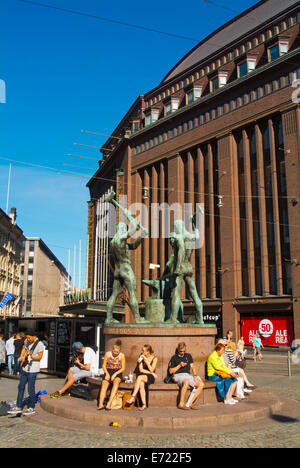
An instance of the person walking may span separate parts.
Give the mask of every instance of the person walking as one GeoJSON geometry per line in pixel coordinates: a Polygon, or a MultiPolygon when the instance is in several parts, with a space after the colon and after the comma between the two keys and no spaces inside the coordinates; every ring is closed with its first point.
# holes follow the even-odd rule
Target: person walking
{"type": "Polygon", "coordinates": [[[20,363],[24,360],[18,389],[18,393],[16,406],[7,413],[13,415],[22,414],[26,416],[35,414],[36,395],[35,386],[37,376],[40,370],[40,363],[42,359],[45,348],[42,342],[40,342],[35,331],[33,330],[29,330],[25,333],[26,339],[19,361],[20,363]],[[28,391],[29,395],[28,402],[24,402],[24,396],[26,385],[28,385],[28,391]],[[23,412],[25,404],[27,404],[27,409],[23,412]]]}
{"type": "Polygon", "coordinates": [[[19,375],[21,373],[21,369],[19,360],[24,345],[25,339],[25,335],[23,332],[19,332],[16,334],[16,338],[14,341],[14,370],[13,374],[15,375],[19,375]]]}
{"type": "Polygon", "coordinates": [[[10,376],[13,374],[13,370],[14,354],[15,350],[14,346],[15,336],[13,335],[12,334],[11,338],[6,341],[6,347],[7,361],[9,374],[10,376]]]}
{"type": "Polygon", "coordinates": [[[0,334],[0,374],[4,373],[3,372],[3,369],[5,365],[6,357],[6,349],[4,339],[4,335],[2,334],[0,334]]]}
{"type": "Polygon", "coordinates": [[[256,363],[256,357],[258,354],[258,360],[261,361],[262,359],[262,355],[261,350],[265,348],[264,347],[261,340],[259,332],[257,332],[254,338],[253,344],[254,354],[254,360],[256,363]]]}

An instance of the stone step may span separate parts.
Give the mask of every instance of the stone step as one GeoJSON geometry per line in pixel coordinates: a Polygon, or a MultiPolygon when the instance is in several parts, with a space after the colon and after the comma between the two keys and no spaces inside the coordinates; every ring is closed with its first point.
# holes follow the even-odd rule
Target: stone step
{"type": "Polygon", "coordinates": [[[151,407],[141,413],[137,408],[128,411],[123,410],[97,411],[95,403],[68,397],[57,399],[52,399],[48,396],[42,397],[40,409],[34,418],[35,422],[45,423],[49,415],[48,424],[53,426],[57,417],[57,423],[61,428],[65,423],[68,428],[73,427],[73,430],[85,430],[93,428],[97,430],[107,430],[111,422],[118,422],[121,428],[134,432],[153,428],[157,430],[178,429],[192,430],[198,428],[247,423],[268,417],[279,410],[281,406],[280,398],[270,393],[260,390],[255,390],[247,400],[240,402],[234,406],[227,406],[221,403],[200,406],[198,411],[183,411],[173,407],[167,407],[163,408],[151,407]]]}

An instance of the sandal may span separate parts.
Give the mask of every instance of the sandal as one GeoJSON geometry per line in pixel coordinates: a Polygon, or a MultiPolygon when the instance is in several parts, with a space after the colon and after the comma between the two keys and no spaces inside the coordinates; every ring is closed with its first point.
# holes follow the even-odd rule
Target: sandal
{"type": "Polygon", "coordinates": [[[138,407],[139,411],[143,411],[147,409],[147,407],[148,406],[144,405],[143,406],[139,408],[138,407]]]}
{"type": "Polygon", "coordinates": [[[100,411],[105,409],[104,406],[100,408],[98,406],[97,410],[100,411]]]}
{"type": "Polygon", "coordinates": [[[124,406],[127,408],[131,406],[135,401],[135,397],[130,397],[132,398],[128,399],[124,406]]]}

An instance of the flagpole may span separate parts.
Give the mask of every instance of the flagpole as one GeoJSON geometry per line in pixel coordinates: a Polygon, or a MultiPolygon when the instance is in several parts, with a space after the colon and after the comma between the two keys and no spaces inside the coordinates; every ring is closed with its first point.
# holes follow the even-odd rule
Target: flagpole
{"type": "Polygon", "coordinates": [[[6,214],[8,214],[9,200],[10,190],[11,174],[11,163],[9,166],[8,186],[7,191],[6,208],[6,214]]]}
{"type": "Polygon", "coordinates": [[[80,291],[81,289],[81,239],[79,242],[79,284],[78,286],[80,291]]]}

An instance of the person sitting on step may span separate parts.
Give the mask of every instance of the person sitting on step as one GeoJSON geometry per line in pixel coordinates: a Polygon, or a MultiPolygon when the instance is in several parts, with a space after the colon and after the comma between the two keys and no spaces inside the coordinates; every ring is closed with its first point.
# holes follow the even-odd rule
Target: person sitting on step
{"type": "Polygon", "coordinates": [[[180,401],[177,409],[185,410],[194,409],[198,409],[195,404],[204,387],[204,385],[200,377],[197,375],[194,363],[191,354],[186,353],[186,344],[182,342],[178,344],[175,355],[171,359],[169,363],[168,370],[169,373],[172,377],[172,381],[177,384],[181,388],[180,397],[180,401]],[[189,406],[186,406],[186,394],[189,387],[196,389],[189,406]]]}
{"type": "Polygon", "coordinates": [[[121,351],[121,341],[117,340],[113,347],[112,351],[109,351],[105,354],[102,368],[105,374],[105,378],[102,382],[101,387],[98,408],[99,412],[104,409],[104,401],[106,397],[109,386],[113,385],[112,386],[109,399],[105,407],[105,411],[110,411],[112,402],[114,398],[118,391],[119,386],[122,380],[122,374],[124,371],[126,366],[126,362],[125,355],[121,351]]]}
{"type": "Polygon", "coordinates": [[[143,411],[147,408],[146,393],[150,385],[154,383],[157,378],[157,374],[155,372],[157,365],[158,360],[155,356],[152,347],[149,345],[144,345],[136,367],[134,372],[137,378],[135,384],[133,392],[130,398],[125,405],[127,407],[131,406],[134,402],[139,392],[142,404],[142,405],[138,410],[143,411]]]}

